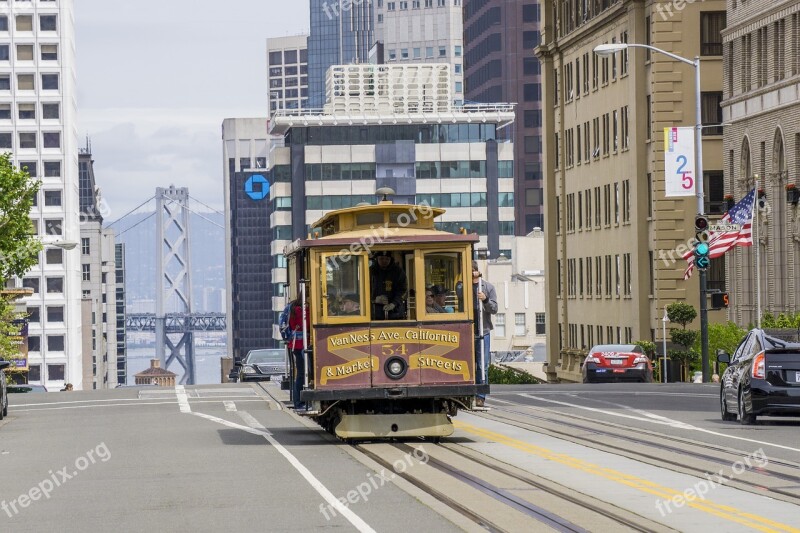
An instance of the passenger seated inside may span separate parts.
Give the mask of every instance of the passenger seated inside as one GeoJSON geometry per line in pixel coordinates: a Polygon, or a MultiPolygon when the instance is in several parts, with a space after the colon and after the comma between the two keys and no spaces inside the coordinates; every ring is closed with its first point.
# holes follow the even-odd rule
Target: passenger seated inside
{"type": "Polygon", "coordinates": [[[434,285],[432,289],[434,304],[436,311],[441,313],[445,312],[450,313],[454,312],[453,306],[448,306],[446,300],[447,300],[448,292],[443,285],[434,285]]]}
{"type": "Polygon", "coordinates": [[[339,316],[353,316],[361,314],[359,296],[354,293],[347,293],[342,296],[342,304],[339,316]]]}
{"type": "Polygon", "coordinates": [[[370,268],[370,281],[372,305],[372,320],[396,320],[405,318],[405,304],[404,299],[408,290],[406,275],[402,268],[394,262],[391,252],[385,251],[380,251],[373,254],[373,263],[370,268]]]}

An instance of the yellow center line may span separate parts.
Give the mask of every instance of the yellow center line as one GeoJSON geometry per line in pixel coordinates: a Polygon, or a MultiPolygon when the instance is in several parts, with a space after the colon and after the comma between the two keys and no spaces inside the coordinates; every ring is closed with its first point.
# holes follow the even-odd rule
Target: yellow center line
{"type": "Polygon", "coordinates": [[[687,494],[651,481],[584,461],[565,454],[559,453],[485,429],[459,421],[454,421],[455,427],[468,432],[569,467],[613,481],[656,496],[666,501],[671,501],[674,496],[680,496],[688,506],[718,517],[744,525],[763,532],[776,532],[800,533],[800,529],[777,522],[761,516],[745,512],[733,507],[714,503],[704,499],[700,500],[696,494],[687,494]]]}

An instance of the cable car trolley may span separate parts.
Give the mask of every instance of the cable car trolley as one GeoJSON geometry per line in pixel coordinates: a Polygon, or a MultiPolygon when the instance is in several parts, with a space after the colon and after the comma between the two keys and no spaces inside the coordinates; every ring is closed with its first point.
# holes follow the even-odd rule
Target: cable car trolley
{"type": "Polygon", "coordinates": [[[332,211],[313,224],[308,239],[292,242],[286,249],[289,299],[306,302],[309,307],[305,354],[308,372],[300,397],[309,406],[305,414],[316,419],[324,429],[346,440],[400,437],[428,437],[435,440],[453,434],[452,418],[460,409],[475,409],[476,395],[489,393],[488,384],[476,384],[473,296],[470,265],[477,234],[453,234],[435,229],[433,220],[446,210],[423,205],[397,205],[385,198],[376,205],[361,204],[356,207],[332,211]]]}

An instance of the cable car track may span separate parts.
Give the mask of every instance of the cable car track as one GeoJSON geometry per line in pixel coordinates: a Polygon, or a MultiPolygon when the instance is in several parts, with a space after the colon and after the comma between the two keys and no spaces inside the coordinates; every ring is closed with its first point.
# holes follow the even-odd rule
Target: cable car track
{"type": "MultiPolygon", "coordinates": [[[[495,411],[502,411],[519,416],[596,434],[637,444],[643,446],[681,455],[724,466],[729,466],[748,454],[747,453],[717,445],[702,443],[647,430],[622,427],[614,424],[604,423],[605,428],[612,427],[618,428],[620,432],[616,432],[533,414],[521,412],[506,408],[493,406],[491,413],[483,413],[478,416],[532,431],[549,433],[561,438],[566,438],[573,442],[604,450],[615,450],[634,459],[647,458],[656,465],[666,465],[677,467],[679,471],[688,471],[702,475],[715,473],[705,469],[669,459],[655,453],[633,451],[628,447],[601,441],[577,434],[573,431],[561,431],[557,429],[526,423],[508,416],[499,415],[495,411]],[[639,435],[646,434],[654,438],[681,444],[681,448],[630,435],[619,433],[626,431],[634,431],[639,435]],[[703,450],[709,450],[734,456],[732,460],[694,450],[686,450],[686,445],[703,450]]],[[[765,491],[790,499],[795,504],[800,498],[800,494],[777,488],[749,483],[729,477],[727,483],[734,483],[741,488],[746,488],[762,496],[765,491]]],[[[750,473],[789,482],[800,487],[800,476],[765,468],[751,469],[750,473]]],[[[799,465],[783,461],[769,459],[769,466],[775,465],[793,470],[800,470],[799,465]]],[[[571,420],[580,419],[592,424],[600,424],[600,422],[571,414],[571,420]]]]}
{"type": "MultiPolygon", "coordinates": [[[[448,463],[429,455],[426,464],[437,471],[471,487],[499,502],[557,531],[583,533],[588,530],[546,509],[514,495],[510,491],[448,463]]],[[[624,516],[611,510],[608,504],[601,506],[593,504],[566,490],[560,490],[547,483],[536,481],[533,474],[516,472],[497,463],[493,463],[461,450],[458,444],[441,444],[437,446],[470,462],[516,480],[533,489],[545,492],[561,500],[565,500],[588,511],[601,515],[634,531],[651,532],[655,524],[642,517],[638,520],[624,516]],[[641,525],[642,520],[649,525],[641,525]]],[[[407,472],[396,474],[489,531],[505,531],[502,527],[445,494],[438,488],[428,484],[407,472]]],[[[374,452],[357,443],[354,447],[384,467],[391,468],[393,464],[374,452]]],[[[408,454],[415,449],[412,445],[403,443],[393,443],[389,445],[408,454]]]]}

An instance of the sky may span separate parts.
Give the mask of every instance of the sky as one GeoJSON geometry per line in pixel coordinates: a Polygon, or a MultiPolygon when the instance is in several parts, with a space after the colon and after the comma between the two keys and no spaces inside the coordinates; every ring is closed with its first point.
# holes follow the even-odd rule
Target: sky
{"type": "MultiPolygon", "coordinates": [[[[75,27],[77,63],[79,145],[83,148],[90,137],[96,180],[108,208],[107,222],[116,220],[155,194],[155,187],[188,187],[190,196],[223,212],[221,123],[226,118],[267,117],[266,38],[308,33],[309,3],[305,0],[138,0],[134,3],[104,0],[75,0],[75,27]]],[[[155,209],[153,201],[138,211],[155,209]]]]}

